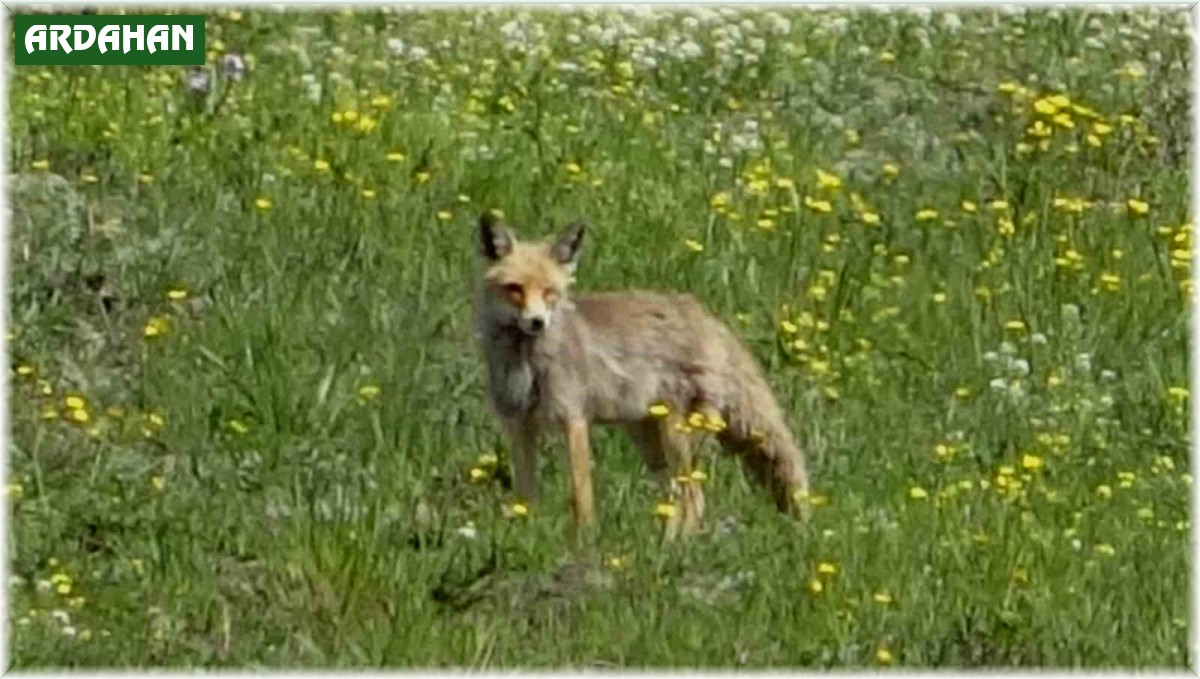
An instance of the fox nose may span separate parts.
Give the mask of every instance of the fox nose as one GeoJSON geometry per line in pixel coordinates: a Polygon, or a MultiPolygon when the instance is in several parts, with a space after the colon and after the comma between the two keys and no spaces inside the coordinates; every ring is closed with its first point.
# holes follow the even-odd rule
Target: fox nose
{"type": "Polygon", "coordinates": [[[541,317],[532,317],[529,323],[530,331],[534,333],[540,333],[544,329],[545,325],[545,320],[541,317]]]}

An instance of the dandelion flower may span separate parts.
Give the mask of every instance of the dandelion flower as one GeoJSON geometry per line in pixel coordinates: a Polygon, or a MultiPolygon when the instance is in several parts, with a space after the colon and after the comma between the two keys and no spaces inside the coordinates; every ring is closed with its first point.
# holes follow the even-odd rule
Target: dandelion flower
{"type": "Polygon", "coordinates": [[[930,208],[925,208],[916,212],[914,216],[915,221],[920,222],[931,221],[938,218],[938,211],[930,208]]]}
{"type": "Polygon", "coordinates": [[[377,398],[381,393],[380,387],[373,385],[365,385],[358,390],[359,397],[365,400],[371,400],[377,398]]]}
{"type": "Polygon", "coordinates": [[[665,404],[661,403],[657,403],[650,406],[648,411],[653,417],[660,418],[666,417],[670,412],[670,408],[665,404]]]}
{"type": "Polygon", "coordinates": [[[1148,214],[1150,210],[1150,207],[1148,203],[1140,200],[1131,198],[1127,202],[1128,209],[1131,215],[1138,216],[1144,216],[1148,214]]]}
{"type": "Polygon", "coordinates": [[[151,317],[143,329],[143,336],[148,339],[160,337],[166,335],[169,330],[169,322],[165,316],[151,317]]]}
{"type": "Polygon", "coordinates": [[[914,486],[910,488],[909,495],[913,500],[919,500],[919,501],[927,499],[928,495],[926,490],[918,486],[914,486]]]}
{"type": "Polygon", "coordinates": [[[665,519],[669,519],[675,516],[676,512],[676,508],[674,504],[667,502],[657,503],[655,510],[655,515],[660,518],[665,519]]]}
{"type": "Polygon", "coordinates": [[[1053,117],[1053,122],[1061,127],[1068,129],[1072,129],[1076,126],[1068,113],[1059,113],[1053,117]]]}
{"type": "Polygon", "coordinates": [[[881,647],[876,652],[876,661],[882,665],[890,665],[894,663],[894,656],[887,648],[881,647]]]}
{"type": "Polygon", "coordinates": [[[828,213],[832,212],[832,205],[829,201],[814,199],[809,196],[805,196],[804,201],[805,206],[816,212],[823,213],[828,213]]]}
{"type": "Polygon", "coordinates": [[[836,175],[817,169],[816,172],[818,186],[823,189],[839,189],[842,185],[842,181],[836,175]]]}

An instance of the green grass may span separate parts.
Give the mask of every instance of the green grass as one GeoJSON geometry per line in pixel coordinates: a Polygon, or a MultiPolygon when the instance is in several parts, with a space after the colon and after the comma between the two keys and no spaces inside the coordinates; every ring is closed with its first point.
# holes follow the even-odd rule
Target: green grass
{"type": "Polygon", "coordinates": [[[190,95],[180,68],[18,68],[10,92],[10,487],[11,658],[18,669],[52,666],[574,666],[930,666],[1181,667],[1188,661],[1188,327],[1191,237],[1187,166],[1190,56],[1185,13],[975,10],[924,17],[909,13],[788,13],[789,33],[767,14],[698,12],[646,15],[450,11],[208,15],[212,91],[190,95]],[[807,454],[822,505],[804,527],[780,517],[729,458],[710,457],[708,533],[686,543],[659,544],[654,485],[626,440],[606,430],[594,436],[599,527],[588,549],[571,539],[562,441],[548,442],[541,473],[547,497],[528,519],[508,519],[504,468],[473,484],[468,476],[481,454],[506,452],[486,407],[471,327],[477,214],[499,207],[523,234],[544,234],[578,216],[593,224],[579,276],[581,290],[646,286],[690,291],[737,328],[763,362],[807,454]],[[222,50],[243,50],[251,67],[241,82],[216,74],[222,50]],[[818,186],[816,169],[837,176],[841,187],[818,186]]]}

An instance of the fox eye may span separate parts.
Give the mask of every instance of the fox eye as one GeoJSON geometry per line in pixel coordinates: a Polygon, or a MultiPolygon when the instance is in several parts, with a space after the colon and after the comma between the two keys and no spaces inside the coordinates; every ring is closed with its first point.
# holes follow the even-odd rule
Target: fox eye
{"type": "Polygon", "coordinates": [[[547,289],[544,293],[544,298],[546,302],[552,304],[557,301],[560,293],[555,289],[547,289]]]}
{"type": "Polygon", "coordinates": [[[506,294],[515,301],[520,301],[523,297],[523,290],[522,285],[515,283],[504,284],[503,288],[506,294]]]}

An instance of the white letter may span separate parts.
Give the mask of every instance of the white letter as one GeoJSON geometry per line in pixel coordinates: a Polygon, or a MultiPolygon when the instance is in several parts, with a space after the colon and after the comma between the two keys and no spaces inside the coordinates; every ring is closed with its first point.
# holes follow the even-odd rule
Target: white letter
{"type": "Polygon", "coordinates": [[[147,48],[150,54],[154,54],[159,47],[164,50],[168,50],[168,40],[169,36],[168,31],[168,27],[164,25],[155,25],[150,30],[147,40],[147,48]]]}
{"type": "Polygon", "coordinates": [[[25,37],[25,48],[27,53],[31,53],[39,50],[44,51],[46,48],[46,35],[47,29],[46,25],[40,24],[30,26],[25,37]]]}
{"type": "Polygon", "coordinates": [[[124,53],[129,53],[131,48],[131,43],[136,42],[135,51],[143,51],[145,47],[145,25],[139,25],[135,26],[123,25],[123,37],[124,53]]]}
{"type": "Polygon", "coordinates": [[[51,51],[61,49],[64,53],[68,54],[73,51],[69,43],[68,39],[71,33],[71,26],[61,25],[51,27],[52,36],[51,39],[51,51]]]}
{"type": "Polygon", "coordinates": [[[46,24],[35,24],[28,27],[30,30],[25,32],[25,52],[33,53],[37,50],[42,50],[46,49],[46,24]]]}
{"type": "Polygon", "coordinates": [[[172,26],[172,45],[171,49],[175,51],[180,51],[179,41],[182,39],[185,45],[181,50],[190,52],[193,48],[193,27],[190,23],[185,25],[178,25],[172,26]]]}
{"type": "Polygon", "coordinates": [[[85,24],[74,26],[74,32],[75,42],[74,46],[76,50],[83,51],[91,48],[95,41],[96,37],[96,31],[94,26],[85,24]],[[86,32],[86,42],[80,40],[86,32]]]}
{"type": "Polygon", "coordinates": [[[29,30],[25,32],[25,52],[33,53],[37,50],[46,49],[46,24],[36,24],[29,26],[29,30]]]}
{"type": "Polygon", "coordinates": [[[110,49],[115,51],[120,49],[120,27],[116,25],[106,25],[101,29],[100,36],[98,41],[101,54],[105,54],[110,49]]]}

